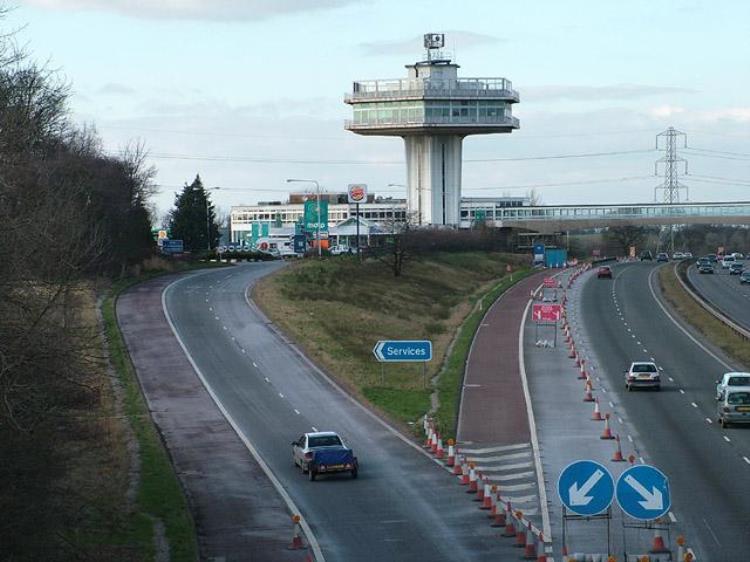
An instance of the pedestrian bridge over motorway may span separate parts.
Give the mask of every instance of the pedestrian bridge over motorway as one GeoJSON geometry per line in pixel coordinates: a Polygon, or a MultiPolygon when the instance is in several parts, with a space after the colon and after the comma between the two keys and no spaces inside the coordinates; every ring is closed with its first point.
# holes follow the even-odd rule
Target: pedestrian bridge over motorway
{"type": "MultiPolygon", "coordinates": [[[[492,226],[521,228],[548,233],[576,229],[626,225],[662,225],[711,224],[750,225],[750,200],[749,201],[705,203],[704,202],[678,203],[583,205],[540,206],[497,208],[491,210],[478,208],[475,210],[484,210],[486,219],[492,226]]],[[[470,209],[470,216],[474,217],[475,209],[470,209]]]]}

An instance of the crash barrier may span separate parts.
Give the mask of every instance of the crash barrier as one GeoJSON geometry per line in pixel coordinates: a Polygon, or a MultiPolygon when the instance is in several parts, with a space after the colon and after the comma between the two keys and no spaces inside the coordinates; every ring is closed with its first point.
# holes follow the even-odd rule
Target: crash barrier
{"type": "Polygon", "coordinates": [[[699,292],[692,284],[688,278],[685,271],[679,272],[679,264],[674,265],[674,273],[684,290],[704,309],[710,314],[746,340],[750,340],[750,331],[737,324],[714,307],[705,299],[701,296],[699,292]]]}

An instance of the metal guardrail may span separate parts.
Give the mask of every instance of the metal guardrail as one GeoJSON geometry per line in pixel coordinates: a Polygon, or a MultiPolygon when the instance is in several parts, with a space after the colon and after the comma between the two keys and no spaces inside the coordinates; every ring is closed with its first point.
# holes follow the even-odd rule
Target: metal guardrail
{"type": "Polygon", "coordinates": [[[750,331],[740,326],[718,310],[718,309],[710,304],[708,300],[701,295],[699,290],[688,279],[686,271],[690,264],[690,261],[675,264],[673,269],[676,277],[683,288],[698,304],[715,318],[724,324],[746,340],[750,341],[750,331]],[[683,272],[678,270],[684,263],[683,272]]]}

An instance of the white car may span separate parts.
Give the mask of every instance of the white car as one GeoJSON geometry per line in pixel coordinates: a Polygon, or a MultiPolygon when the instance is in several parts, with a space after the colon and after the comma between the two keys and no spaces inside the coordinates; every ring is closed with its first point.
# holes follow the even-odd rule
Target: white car
{"type": "Polygon", "coordinates": [[[354,253],[352,249],[346,246],[338,245],[330,247],[329,252],[330,254],[336,256],[344,254],[349,254],[354,253]]]}
{"type": "Polygon", "coordinates": [[[660,391],[661,385],[661,378],[659,370],[655,363],[649,362],[633,362],[628,370],[625,371],[625,385],[628,391],[634,388],[653,388],[660,391]]]}
{"type": "Polygon", "coordinates": [[[725,269],[729,268],[730,265],[736,262],[736,261],[735,257],[730,255],[731,256],[726,256],[722,259],[721,264],[722,268],[725,269]]]}
{"type": "Polygon", "coordinates": [[[721,400],[727,388],[731,387],[750,386],[750,373],[746,372],[730,372],[724,374],[721,380],[716,380],[716,400],[721,400]]]}

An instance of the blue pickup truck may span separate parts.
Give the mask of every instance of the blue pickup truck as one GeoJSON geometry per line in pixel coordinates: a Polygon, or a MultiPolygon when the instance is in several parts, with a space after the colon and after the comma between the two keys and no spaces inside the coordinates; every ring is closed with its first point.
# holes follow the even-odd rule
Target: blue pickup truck
{"type": "Polygon", "coordinates": [[[356,478],[358,474],[358,461],[352,450],[346,446],[339,436],[333,432],[304,433],[300,438],[292,443],[292,452],[294,464],[302,469],[303,473],[307,474],[310,480],[314,481],[317,475],[344,472],[349,472],[352,478],[356,478]]]}

